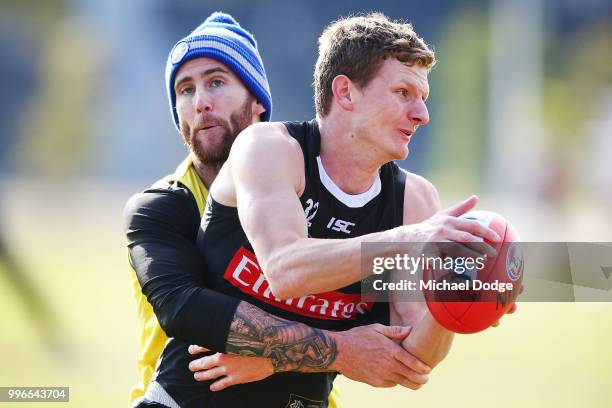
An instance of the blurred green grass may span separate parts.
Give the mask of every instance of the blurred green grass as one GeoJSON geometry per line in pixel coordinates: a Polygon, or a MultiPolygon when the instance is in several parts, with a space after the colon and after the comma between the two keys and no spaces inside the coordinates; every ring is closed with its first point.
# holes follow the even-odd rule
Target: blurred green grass
{"type": "MultiPolygon", "coordinates": [[[[126,407],[129,388],[137,381],[135,366],[138,350],[135,308],[131,293],[121,225],[121,208],[130,193],[139,189],[131,186],[93,187],[81,191],[66,187],[60,189],[28,184],[12,186],[13,195],[7,199],[4,217],[10,246],[29,278],[33,280],[58,319],[58,335],[60,346],[50,346],[27,314],[23,302],[9,285],[5,273],[0,273],[0,307],[3,324],[0,336],[1,363],[0,386],[70,386],[70,403],[66,405],[77,407],[126,407]]],[[[428,385],[418,392],[402,389],[376,389],[339,377],[345,407],[359,407],[412,405],[422,407],[435,407],[447,404],[457,407],[508,407],[512,406],[607,407],[611,405],[612,365],[612,303],[533,304],[520,304],[518,314],[504,319],[500,327],[476,335],[458,336],[450,355],[435,371],[428,385]]],[[[27,403],[0,405],[26,407],[27,403]]]]}
{"type": "Polygon", "coordinates": [[[390,390],[368,389],[359,384],[344,379],[340,382],[343,392],[343,400],[351,407],[367,407],[367,401],[380,401],[383,406],[398,406],[406,404],[422,407],[436,407],[446,405],[456,407],[514,407],[518,406],[535,407],[609,407],[612,402],[610,391],[612,384],[612,303],[549,303],[545,304],[525,303],[520,305],[516,315],[504,319],[500,327],[477,334],[457,336],[451,352],[445,361],[434,371],[428,384],[417,392],[396,388],[390,390]]]}

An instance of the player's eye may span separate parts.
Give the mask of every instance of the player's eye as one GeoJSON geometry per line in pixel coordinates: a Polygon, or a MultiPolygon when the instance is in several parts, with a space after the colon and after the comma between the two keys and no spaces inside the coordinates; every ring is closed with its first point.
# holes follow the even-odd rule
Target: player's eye
{"type": "Polygon", "coordinates": [[[210,87],[215,88],[221,87],[224,83],[222,80],[218,79],[215,79],[210,82],[210,87]]]}
{"type": "Polygon", "coordinates": [[[397,91],[397,93],[404,99],[410,99],[411,97],[411,95],[407,89],[403,88],[402,88],[397,91]]]}
{"type": "Polygon", "coordinates": [[[190,86],[184,86],[179,89],[179,94],[184,95],[190,95],[194,93],[195,91],[194,87],[190,86]]]}

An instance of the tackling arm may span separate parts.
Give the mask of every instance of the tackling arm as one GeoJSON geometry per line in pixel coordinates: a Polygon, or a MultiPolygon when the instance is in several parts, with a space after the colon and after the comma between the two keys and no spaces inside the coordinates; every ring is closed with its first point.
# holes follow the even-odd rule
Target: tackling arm
{"type": "Polygon", "coordinates": [[[128,243],[129,260],[135,271],[143,293],[152,306],[159,323],[169,337],[174,337],[190,343],[205,345],[214,350],[224,350],[227,332],[239,300],[219,293],[204,287],[200,278],[203,262],[196,246],[195,242],[200,220],[196,203],[186,189],[154,188],[131,197],[124,210],[125,230],[128,243]]]}

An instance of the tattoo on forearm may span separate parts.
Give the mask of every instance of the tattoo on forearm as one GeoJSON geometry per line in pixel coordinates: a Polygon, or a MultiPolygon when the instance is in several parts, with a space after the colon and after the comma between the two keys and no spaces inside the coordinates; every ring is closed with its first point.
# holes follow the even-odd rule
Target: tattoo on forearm
{"type": "Polygon", "coordinates": [[[240,302],[231,324],[226,346],[226,352],[246,356],[270,357],[275,372],[286,371],[328,371],[330,366],[335,360],[337,356],[337,346],[335,340],[319,329],[313,328],[301,323],[290,321],[273,316],[245,302],[240,302]]]}

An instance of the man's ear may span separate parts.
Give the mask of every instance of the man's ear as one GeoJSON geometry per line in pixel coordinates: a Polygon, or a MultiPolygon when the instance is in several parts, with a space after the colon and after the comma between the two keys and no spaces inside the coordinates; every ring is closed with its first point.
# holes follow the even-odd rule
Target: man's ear
{"type": "Polygon", "coordinates": [[[253,101],[254,105],[252,110],[253,114],[253,116],[259,119],[261,115],[262,114],[267,111],[266,110],[265,107],[259,102],[257,101],[253,101]]]}
{"type": "Polygon", "coordinates": [[[338,104],[343,110],[350,111],[354,110],[354,95],[355,87],[352,81],[345,75],[338,75],[333,79],[332,84],[332,91],[334,98],[333,97],[334,102],[338,104]]]}

